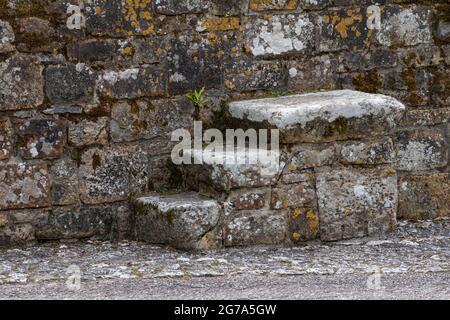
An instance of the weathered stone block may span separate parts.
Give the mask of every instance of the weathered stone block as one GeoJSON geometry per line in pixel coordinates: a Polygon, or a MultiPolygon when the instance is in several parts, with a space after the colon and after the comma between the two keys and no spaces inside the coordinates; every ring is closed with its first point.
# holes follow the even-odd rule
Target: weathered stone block
{"type": "Polygon", "coordinates": [[[372,135],[385,134],[395,128],[405,109],[404,105],[393,98],[382,95],[375,95],[346,90],[280,97],[276,98],[230,102],[228,110],[233,120],[239,127],[246,126],[260,128],[280,128],[281,142],[286,143],[311,142],[323,142],[365,137],[372,135]]]}
{"type": "Polygon", "coordinates": [[[440,108],[438,109],[417,109],[409,110],[405,113],[405,117],[401,121],[402,126],[431,126],[439,124],[448,123],[450,116],[450,108],[440,108]]]}
{"type": "Polygon", "coordinates": [[[40,217],[35,226],[35,235],[38,240],[75,239],[96,237],[102,239],[106,239],[110,236],[112,223],[114,218],[114,211],[112,207],[108,206],[93,207],[55,208],[49,211],[44,215],[40,217]]]}
{"type": "Polygon", "coordinates": [[[266,201],[267,203],[269,197],[268,190],[262,189],[256,189],[252,191],[235,190],[230,196],[228,200],[232,207],[236,210],[253,210],[260,209],[266,206],[266,201]]]}
{"type": "Polygon", "coordinates": [[[336,51],[346,49],[350,49],[354,50],[358,48],[363,48],[367,46],[370,41],[372,33],[367,27],[367,14],[364,7],[354,7],[352,8],[345,8],[329,11],[328,14],[319,17],[320,35],[319,50],[323,52],[336,51]]]}
{"type": "Polygon", "coordinates": [[[318,211],[315,207],[314,209],[295,208],[290,211],[289,224],[289,228],[291,240],[294,243],[316,239],[319,233],[319,218],[318,211]]]}
{"type": "Polygon", "coordinates": [[[285,170],[284,174],[288,180],[289,179],[287,176],[294,173],[304,169],[319,167],[324,166],[330,166],[337,160],[337,156],[335,146],[331,144],[300,144],[298,145],[294,145],[290,150],[284,150],[284,153],[289,157],[285,170]]]}
{"type": "Polygon", "coordinates": [[[229,0],[225,1],[221,0],[212,0],[210,7],[212,14],[220,16],[232,16],[244,14],[248,11],[249,4],[249,0],[229,0]]]}
{"type": "Polygon", "coordinates": [[[23,245],[34,240],[34,229],[32,225],[28,224],[18,224],[16,225],[10,225],[0,228],[0,246],[23,245]]]}
{"type": "Polygon", "coordinates": [[[391,163],[395,161],[396,156],[392,140],[386,137],[369,140],[346,142],[341,147],[341,162],[345,164],[361,164],[370,165],[391,163]]]}
{"type": "Polygon", "coordinates": [[[60,157],[63,151],[66,136],[65,131],[65,123],[61,120],[47,120],[43,119],[41,120],[29,120],[21,122],[17,128],[17,132],[18,140],[17,145],[21,156],[25,159],[51,159],[60,157]]]}
{"type": "Polygon", "coordinates": [[[287,77],[288,74],[282,64],[276,61],[251,61],[244,59],[240,59],[233,67],[226,70],[225,73],[225,85],[228,90],[233,91],[270,90],[275,90],[278,88],[282,89],[286,87],[287,77]]]}
{"type": "Polygon", "coordinates": [[[135,231],[137,239],[156,244],[167,244],[180,249],[206,249],[213,248],[220,245],[214,231],[219,221],[221,213],[221,207],[216,201],[190,193],[166,195],[153,194],[147,197],[137,199],[135,205],[135,231]]]}
{"type": "Polygon", "coordinates": [[[131,141],[142,139],[151,139],[163,136],[169,136],[173,130],[184,128],[188,129],[192,126],[194,109],[191,103],[187,99],[179,98],[181,99],[162,100],[158,100],[150,102],[141,100],[130,102],[119,102],[113,105],[111,115],[112,120],[110,128],[112,140],[116,142],[131,141]]]}
{"type": "Polygon", "coordinates": [[[317,172],[317,194],[319,206],[320,238],[325,241],[332,241],[377,234],[392,230],[396,224],[396,214],[398,202],[397,177],[395,171],[389,169],[379,170],[333,169],[317,172]]]}
{"type": "Polygon", "coordinates": [[[302,9],[313,10],[325,8],[326,6],[331,4],[331,1],[329,0],[300,0],[299,10],[300,9],[302,9]]]}
{"type": "Polygon", "coordinates": [[[435,174],[419,176],[404,176],[399,179],[399,202],[398,217],[406,219],[419,220],[432,219],[440,217],[450,216],[450,194],[449,173],[442,173],[440,174],[435,174]]]}
{"type": "Polygon", "coordinates": [[[238,246],[261,245],[271,245],[284,243],[286,240],[288,224],[288,219],[286,211],[258,211],[256,212],[246,212],[238,216],[233,216],[225,223],[224,232],[224,242],[225,246],[238,246]]]}
{"type": "Polygon", "coordinates": [[[56,41],[56,34],[55,30],[49,21],[35,17],[29,17],[25,18],[16,19],[16,46],[20,51],[31,52],[42,52],[53,53],[63,47],[63,43],[59,41],[56,41]]]}
{"type": "Polygon", "coordinates": [[[400,170],[413,171],[427,170],[446,166],[448,161],[447,155],[448,151],[446,138],[441,130],[437,129],[425,129],[404,130],[397,133],[395,142],[398,154],[396,167],[400,170]]]}
{"type": "Polygon", "coordinates": [[[161,14],[168,15],[190,14],[195,13],[201,13],[207,10],[209,1],[205,0],[186,0],[182,1],[172,0],[155,0],[155,8],[156,12],[161,14]]]}
{"type": "Polygon", "coordinates": [[[55,104],[83,104],[95,102],[95,93],[96,73],[86,65],[80,63],[78,64],[60,65],[47,67],[45,75],[46,84],[46,92],[50,101],[55,104]]]}
{"type": "Polygon", "coordinates": [[[78,203],[79,199],[78,169],[76,162],[70,159],[62,159],[57,161],[51,166],[50,171],[50,175],[52,179],[52,197],[54,205],[69,205],[73,204],[78,203]]]}
{"type": "Polygon", "coordinates": [[[24,163],[15,163],[13,164],[0,164],[0,188],[0,210],[8,209],[31,208],[44,207],[49,205],[50,181],[48,175],[46,163],[36,163],[32,164],[24,163]]]}
{"type": "Polygon", "coordinates": [[[108,141],[108,117],[99,117],[96,121],[92,121],[84,119],[77,123],[73,122],[69,123],[68,134],[68,138],[69,144],[74,146],[79,147],[87,146],[95,144],[100,144],[105,145],[108,141]]]}
{"type": "Polygon", "coordinates": [[[297,92],[309,92],[327,90],[333,90],[337,88],[337,79],[336,70],[337,60],[329,55],[322,56],[310,58],[310,57],[288,63],[288,71],[289,75],[288,80],[288,89],[297,92]]]}
{"type": "Polygon", "coordinates": [[[163,71],[151,66],[144,66],[118,71],[107,71],[102,74],[99,79],[99,91],[101,94],[111,98],[120,99],[130,99],[142,97],[148,97],[161,96],[165,94],[165,75],[163,71]]]}
{"type": "Polygon", "coordinates": [[[101,40],[93,39],[88,40],[80,41],[71,43],[67,47],[67,53],[70,60],[76,62],[90,63],[99,61],[104,62],[108,62],[112,61],[115,55],[117,49],[117,45],[114,41],[99,39],[101,40]]]}
{"type": "Polygon", "coordinates": [[[14,45],[15,37],[14,32],[10,24],[6,21],[0,20],[0,53],[5,53],[10,52],[15,50],[14,45]]]}
{"type": "Polygon", "coordinates": [[[258,149],[250,149],[246,151],[248,152],[236,150],[234,156],[232,152],[228,153],[224,151],[216,153],[216,157],[209,153],[202,154],[201,150],[191,152],[193,159],[193,163],[203,163],[199,164],[184,165],[183,169],[194,180],[187,182],[201,185],[208,189],[201,190],[204,192],[225,191],[241,188],[252,188],[269,186],[275,183],[280,173],[281,169],[279,163],[277,163],[278,158],[278,154],[274,151],[272,155],[268,155],[266,159],[258,158],[258,149]],[[216,158],[223,157],[222,163],[217,163],[216,158]],[[238,164],[238,159],[244,161],[238,164]]]}
{"type": "Polygon", "coordinates": [[[299,2],[299,0],[250,0],[250,9],[253,11],[279,10],[293,10],[297,9],[299,2]]]}
{"type": "Polygon", "coordinates": [[[196,30],[199,32],[223,31],[239,30],[240,26],[240,19],[236,17],[215,17],[213,18],[206,18],[199,20],[197,26],[196,30]]]}
{"type": "Polygon", "coordinates": [[[183,34],[171,41],[168,57],[169,75],[169,93],[172,95],[182,94],[190,90],[197,90],[203,86],[208,89],[213,88],[219,88],[223,85],[224,79],[224,70],[232,65],[232,58],[238,49],[237,37],[235,33],[231,32],[222,33],[216,32],[212,32],[198,36],[183,34]]]}
{"type": "Polygon", "coordinates": [[[310,176],[309,179],[303,182],[294,184],[284,185],[277,186],[272,188],[271,203],[271,208],[277,210],[281,209],[296,208],[316,207],[317,201],[314,183],[314,176],[310,176]]]}
{"type": "Polygon", "coordinates": [[[450,42],[450,21],[446,21],[442,20],[440,21],[439,21],[437,29],[437,36],[440,40],[448,42],[450,42]]]}
{"type": "Polygon", "coordinates": [[[96,35],[108,35],[116,37],[131,36],[147,36],[155,33],[154,18],[152,12],[153,0],[119,1],[97,0],[86,3],[86,29],[88,33],[96,35]]]}
{"type": "Polygon", "coordinates": [[[10,121],[9,118],[5,117],[0,117],[0,160],[4,160],[10,158],[13,152],[13,129],[10,121]]]}
{"type": "Polygon", "coordinates": [[[20,54],[18,54],[0,63],[0,111],[12,110],[31,109],[43,103],[44,99],[44,95],[43,91],[44,85],[42,74],[43,67],[39,63],[38,59],[33,57],[20,54]]]}
{"type": "Polygon", "coordinates": [[[79,168],[80,176],[80,187],[81,199],[84,203],[91,204],[114,202],[127,199],[132,195],[137,194],[141,194],[147,190],[148,184],[148,162],[147,155],[138,147],[124,147],[118,146],[102,149],[96,148],[90,149],[83,153],[81,157],[81,164],[79,168]]]}
{"type": "Polygon", "coordinates": [[[381,28],[377,31],[376,38],[379,44],[386,46],[412,46],[423,43],[431,43],[432,41],[431,21],[432,13],[431,9],[427,7],[415,6],[407,8],[403,8],[396,6],[386,6],[381,15],[381,28]]]}
{"type": "Polygon", "coordinates": [[[266,56],[298,53],[315,50],[316,27],[315,18],[309,14],[281,14],[279,15],[272,15],[266,19],[258,17],[250,17],[243,21],[244,32],[243,36],[245,44],[250,52],[255,56],[266,56]]]}

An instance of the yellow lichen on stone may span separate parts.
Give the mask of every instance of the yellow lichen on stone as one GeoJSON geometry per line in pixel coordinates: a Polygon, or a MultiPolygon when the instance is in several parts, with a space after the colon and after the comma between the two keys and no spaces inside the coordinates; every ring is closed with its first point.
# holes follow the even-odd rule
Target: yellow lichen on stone
{"type": "Polygon", "coordinates": [[[236,17],[224,17],[220,18],[208,18],[201,22],[202,27],[203,27],[208,31],[222,31],[235,30],[239,29],[240,23],[240,19],[236,17]]]}
{"type": "Polygon", "coordinates": [[[300,240],[301,236],[298,232],[294,232],[292,236],[293,240],[296,241],[300,240]]]}
{"type": "Polygon", "coordinates": [[[318,232],[317,231],[319,226],[319,222],[314,211],[310,210],[305,214],[309,223],[309,228],[312,233],[318,232]]]}

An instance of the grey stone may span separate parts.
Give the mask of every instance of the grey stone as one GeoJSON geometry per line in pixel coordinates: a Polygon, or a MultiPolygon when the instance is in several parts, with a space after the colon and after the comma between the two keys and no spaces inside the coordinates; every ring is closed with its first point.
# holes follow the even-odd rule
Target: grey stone
{"type": "Polygon", "coordinates": [[[208,7],[208,0],[186,0],[182,1],[172,0],[155,0],[155,9],[157,13],[167,15],[175,15],[193,13],[201,13],[205,11],[208,7]]]}
{"type": "Polygon", "coordinates": [[[17,145],[21,156],[25,159],[52,159],[60,157],[62,154],[66,136],[66,128],[65,123],[61,120],[34,120],[21,121],[17,129],[18,140],[17,145]]]}
{"type": "Polygon", "coordinates": [[[341,162],[345,164],[361,164],[370,165],[391,163],[395,161],[396,156],[392,140],[386,137],[367,140],[346,142],[341,147],[341,162]]]}
{"type": "Polygon", "coordinates": [[[40,217],[35,226],[35,235],[38,240],[76,239],[83,238],[89,238],[94,237],[102,239],[108,239],[110,235],[114,214],[112,207],[100,206],[98,207],[90,207],[56,208],[49,210],[47,214],[40,217]]]}
{"type": "Polygon", "coordinates": [[[15,37],[14,32],[10,24],[6,21],[0,20],[0,53],[5,53],[9,52],[14,51],[14,43],[15,37]]]}
{"type": "Polygon", "coordinates": [[[0,63],[0,111],[30,109],[38,106],[44,102],[44,95],[43,91],[44,85],[44,81],[42,75],[43,68],[35,57],[27,56],[22,54],[18,54],[0,63]]]}
{"type": "Polygon", "coordinates": [[[11,209],[30,208],[45,207],[49,205],[50,181],[48,174],[46,163],[10,163],[8,164],[0,164],[0,181],[3,181],[0,185],[0,210],[11,209]]]}
{"type": "Polygon", "coordinates": [[[146,153],[140,148],[136,146],[115,146],[107,148],[93,148],[84,152],[81,157],[81,164],[79,168],[80,178],[80,189],[81,199],[84,203],[91,204],[105,203],[114,202],[127,199],[131,196],[141,194],[147,190],[148,184],[148,161],[146,153]]]}
{"type": "Polygon", "coordinates": [[[269,19],[264,19],[257,17],[250,17],[243,21],[244,35],[243,35],[245,43],[251,53],[255,56],[276,56],[289,54],[300,53],[313,50],[315,46],[315,40],[316,26],[314,17],[308,14],[277,14],[269,17],[269,19]]]}
{"type": "Polygon", "coordinates": [[[224,191],[246,187],[251,188],[269,186],[276,183],[278,177],[282,170],[277,162],[279,155],[275,150],[267,159],[258,159],[258,149],[251,149],[247,150],[247,156],[245,151],[240,151],[236,149],[234,154],[223,151],[217,153],[215,158],[209,153],[202,154],[201,150],[194,150],[190,153],[194,159],[193,164],[185,164],[183,168],[192,179],[187,183],[193,183],[204,187],[203,192],[224,191]],[[216,162],[217,157],[223,159],[220,163],[216,162]],[[237,159],[244,161],[241,163],[237,163],[237,159]],[[194,164],[201,162],[202,160],[202,164],[194,164]]]}
{"type": "Polygon", "coordinates": [[[370,94],[347,90],[340,90],[321,93],[287,96],[275,98],[230,102],[228,110],[233,120],[243,126],[276,128],[280,129],[281,141],[285,143],[310,142],[322,142],[364,137],[392,131],[403,114],[405,106],[393,98],[377,94],[370,94]]]}
{"type": "Polygon", "coordinates": [[[442,21],[439,21],[437,29],[437,37],[441,40],[448,42],[450,41],[450,22],[448,21],[440,20],[442,21]]]}
{"type": "Polygon", "coordinates": [[[129,99],[143,97],[163,96],[165,92],[165,75],[163,71],[152,66],[143,66],[117,71],[107,71],[100,75],[98,89],[101,94],[108,97],[118,99],[129,99]]]}
{"type": "Polygon", "coordinates": [[[9,119],[10,118],[4,117],[0,117],[0,160],[3,160],[8,159],[12,156],[13,150],[13,128],[9,119]]]}
{"type": "Polygon", "coordinates": [[[394,229],[396,224],[396,214],[398,202],[397,176],[394,170],[389,169],[359,170],[347,168],[340,169],[329,169],[317,173],[317,194],[319,206],[320,238],[325,241],[332,241],[351,238],[376,235],[394,229]]]}
{"type": "Polygon", "coordinates": [[[288,221],[287,213],[284,211],[256,211],[254,212],[246,212],[239,215],[227,218],[224,228],[224,243],[226,247],[233,246],[267,245],[281,244],[285,242],[286,240],[288,221]]]}
{"type": "Polygon", "coordinates": [[[449,173],[438,173],[436,174],[404,176],[399,179],[399,202],[398,217],[405,219],[416,220],[424,220],[450,216],[450,210],[449,206],[450,200],[450,194],[449,173]]]}
{"type": "Polygon", "coordinates": [[[309,179],[298,183],[286,185],[279,185],[272,188],[271,203],[271,208],[276,210],[289,208],[293,209],[298,208],[311,208],[317,206],[317,199],[315,189],[315,185],[314,176],[309,176],[309,179]]]}
{"type": "Polygon", "coordinates": [[[116,142],[131,141],[142,139],[151,139],[163,136],[169,137],[173,130],[192,127],[193,121],[193,113],[194,109],[191,103],[186,99],[181,98],[179,99],[169,99],[148,101],[140,100],[129,102],[120,102],[116,103],[112,106],[111,117],[112,118],[110,128],[112,140],[116,142]]]}
{"type": "Polygon", "coordinates": [[[50,66],[46,69],[45,78],[47,84],[46,87],[46,93],[52,103],[57,104],[87,104],[95,102],[95,95],[96,73],[91,68],[84,64],[81,63],[77,64],[50,66]]]}
{"type": "Polygon", "coordinates": [[[395,6],[387,6],[381,16],[381,28],[377,31],[376,38],[379,43],[384,46],[412,46],[423,43],[431,43],[432,41],[431,20],[432,12],[430,8],[421,6],[414,6],[406,8],[403,8],[395,6]]]}
{"type": "Polygon", "coordinates": [[[79,199],[78,169],[76,162],[70,159],[60,159],[53,164],[50,169],[50,175],[52,179],[52,201],[54,205],[69,205],[73,204],[78,203],[79,199]]]}
{"type": "Polygon", "coordinates": [[[415,171],[426,170],[443,167],[448,164],[448,160],[447,156],[448,152],[448,143],[442,130],[425,128],[421,129],[416,129],[399,131],[396,135],[395,143],[397,150],[397,161],[396,166],[398,170],[415,171]]]}
{"type": "Polygon", "coordinates": [[[167,244],[180,249],[208,249],[216,247],[220,244],[212,235],[219,222],[221,211],[221,207],[216,201],[190,193],[182,193],[184,194],[163,195],[153,194],[149,196],[137,199],[135,205],[135,230],[137,239],[151,243],[162,244],[167,244]]]}
{"type": "Polygon", "coordinates": [[[289,158],[286,166],[285,173],[287,175],[294,172],[305,169],[331,165],[337,160],[337,156],[335,146],[331,144],[297,144],[287,150],[283,150],[283,153],[289,158]]]}
{"type": "Polygon", "coordinates": [[[108,117],[101,117],[95,120],[97,121],[92,121],[84,119],[77,123],[73,122],[69,123],[68,134],[68,138],[69,144],[74,146],[79,147],[87,146],[95,144],[107,144],[108,140],[108,117]]]}

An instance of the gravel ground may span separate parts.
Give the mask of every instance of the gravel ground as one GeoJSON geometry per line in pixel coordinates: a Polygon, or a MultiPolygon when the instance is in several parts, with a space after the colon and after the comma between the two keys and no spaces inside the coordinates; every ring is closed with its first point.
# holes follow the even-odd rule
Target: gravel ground
{"type": "Polygon", "coordinates": [[[232,248],[212,252],[186,253],[162,247],[130,242],[116,244],[105,242],[49,243],[14,249],[0,249],[0,299],[158,299],[321,299],[325,298],[340,299],[450,299],[450,219],[415,223],[401,222],[397,231],[381,238],[367,238],[326,244],[317,242],[298,247],[282,247],[232,248]],[[78,269],[81,280],[80,286],[68,287],[66,283],[69,278],[77,284],[78,269]]]}

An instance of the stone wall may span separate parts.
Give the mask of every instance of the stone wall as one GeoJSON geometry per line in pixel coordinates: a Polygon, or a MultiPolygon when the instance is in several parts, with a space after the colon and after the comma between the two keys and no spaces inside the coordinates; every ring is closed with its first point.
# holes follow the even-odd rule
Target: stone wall
{"type": "Polygon", "coordinates": [[[194,118],[211,126],[220,125],[224,106],[232,100],[336,89],[350,89],[393,96],[406,104],[407,111],[393,140],[394,163],[399,177],[399,217],[415,219],[449,215],[448,158],[448,141],[450,38],[450,5],[447,0],[422,1],[400,0],[361,1],[341,0],[121,0],[0,0],[0,246],[32,240],[97,237],[127,238],[130,199],[153,190],[177,188],[179,177],[168,160],[171,148],[170,132],[177,128],[191,128],[194,118]],[[207,107],[197,110],[185,97],[185,93],[204,86],[208,100],[207,107]]]}

